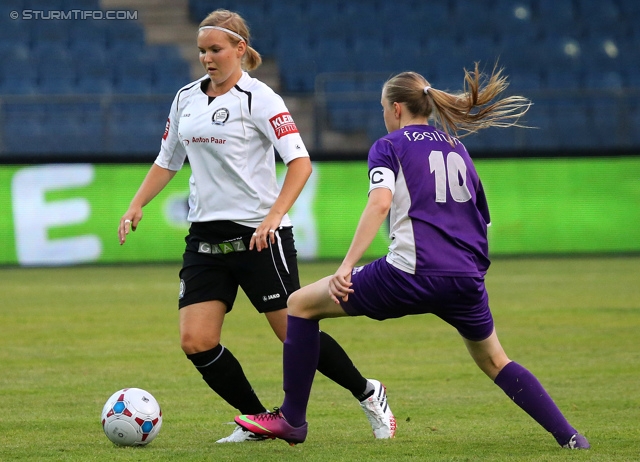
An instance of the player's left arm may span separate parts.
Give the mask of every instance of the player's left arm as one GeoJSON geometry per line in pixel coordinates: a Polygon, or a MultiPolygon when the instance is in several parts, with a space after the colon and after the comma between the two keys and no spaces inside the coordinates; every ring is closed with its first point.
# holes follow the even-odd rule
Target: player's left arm
{"type": "Polygon", "coordinates": [[[264,220],[258,227],[250,243],[250,250],[255,246],[258,251],[267,248],[267,238],[273,245],[275,241],[275,233],[270,231],[275,230],[279,227],[283,217],[290,209],[296,201],[312,172],[312,167],[308,152],[292,117],[282,98],[273,92],[267,92],[260,98],[255,98],[253,112],[253,119],[257,128],[272,144],[288,168],[279,195],[264,220]]]}
{"type": "Polygon", "coordinates": [[[279,227],[283,217],[290,209],[296,201],[312,172],[312,167],[309,157],[299,157],[294,159],[287,164],[287,170],[281,190],[277,198],[266,217],[258,227],[250,243],[250,250],[255,245],[257,250],[260,251],[267,247],[267,236],[271,243],[275,244],[275,234],[270,230],[275,230],[279,227]]]}

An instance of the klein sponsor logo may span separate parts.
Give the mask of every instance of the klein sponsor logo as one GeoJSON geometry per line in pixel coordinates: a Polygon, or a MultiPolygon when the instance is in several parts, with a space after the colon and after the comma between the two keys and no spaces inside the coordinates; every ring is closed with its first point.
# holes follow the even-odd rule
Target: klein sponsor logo
{"type": "Polygon", "coordinates": [[[168,118],[166,124],[164,133],[162,139],[165,140],[167,139],[169,133],[170,125],[170,118],[168,118]]]}
{"type": "Polygon", "coordinates": [[[274,294],[268,295],[263,296],[263,301],[268,301],[280,298],[280,294],[278,293],[274,294]]]}
{"type": "Polygon", "coordinates": [[[290,113],[286,112],[285,113],[281,113],[269,119],[270,122],[278,139],[282,137],[291,133],[298,133],[298,130],[294,121],[290,113]]]}

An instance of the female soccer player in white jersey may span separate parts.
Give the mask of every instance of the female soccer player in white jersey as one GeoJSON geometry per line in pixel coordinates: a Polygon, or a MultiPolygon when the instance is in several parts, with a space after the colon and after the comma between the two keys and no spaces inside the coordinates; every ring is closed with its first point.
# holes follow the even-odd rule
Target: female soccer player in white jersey
{"type": "MultiPolygon", "coordinates": [[[[188,156],[191,170],[188,219],[191,223],[180,273],[179,314],[181,347],[210,387],[228,403],[244,414],[263,413],[265,408],[254,392],[237,359],[220,341],[224,317],[233,307],[238,287],[242,288],[257,310],[263,313],[278,338],[283,342],[286,334],[286,305],[289,295],[300,287],[291,221],[287,213],[299,195],[312,171],[309,155],[292,118],[281,97],[265,84],[249,76],[245,70],[253,70],[261,64],[261,57],[249,44],[249,29],[238,13],[217,9],[200,23],[197,39],[200,60],[207,74],[179,90],[173,102],[158,156],[120,222],[118,233],[122,245],[130,230],[135,230],[144,215],[142,209],[168,184],[188,156]],[[281,190],[276,181],[274,147],[288,168],[281,190]]],[[[318,370],[351,392],[359,401],[372,426],[375,438],[392,438],[395,430],[395,420],[388,406],[384,387],[378,381],[364,379],[343,350],[328,334],[320,333],[321,351],[318,370]]],[[[256,441],[264,438],[238,426],[231,435],[217,442],[256,441]]]]}
{"type": "Polygon", "coordinates": [[[506,80],[496,68],[483,85],[477,63],[474,72],[465,72],[466,92],[455,95],[431,88],[424,76],[411,72],[402,73],[385,82],[381,99],[384,121],[389,134],[372,145],[368,156],[370,184],[368,201],[345,259],[334,275],[303,288],[289,297],[289,319],[284,351],[284,404],[275,412],[236,417],[236,422],[251,431],[297,443],[304,441],[307,433],[306,410],[319,352],[318,319],[361,315],[380,320],[415,314],[433,313],[457,329],[476,365],[518,405],[550,433],[563,448],[589,449],[589,442],[570,425],[537,379],[526,369],[508,358],[497,338],[483,279],[489,266],[487,232],[490,221],[488,206],[481,182],[466,148],[455,136],[459,130],[474,132],[485,127],[514,125],[530,105],[527,99],[515,95],[491,103],[507,86],[506,80]],[[390,212],[392,243],[386,256],[361,267],[355,267],[390,212]],[[441,130],[427,123],[432,118],[441,130]]]}

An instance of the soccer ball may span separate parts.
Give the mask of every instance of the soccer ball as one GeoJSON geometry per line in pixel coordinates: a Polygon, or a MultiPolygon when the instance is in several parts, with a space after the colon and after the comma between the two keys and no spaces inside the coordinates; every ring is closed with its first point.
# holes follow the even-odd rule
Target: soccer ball
{"type": "Polygon", "coordinates": [[[162,424],[162,411],[156,399],[147,391],[137,388],[125,388],[114,393],[107,401],[102,409],[101,422],[106,436],[114,443],[121,446],[132,446],[145,445],[151,442],[158,434],[162,424]]]}

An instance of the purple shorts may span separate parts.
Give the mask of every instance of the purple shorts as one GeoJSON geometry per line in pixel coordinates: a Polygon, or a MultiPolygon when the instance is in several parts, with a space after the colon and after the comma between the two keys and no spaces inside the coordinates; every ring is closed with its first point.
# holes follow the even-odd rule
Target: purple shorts
{"type": "Polygon", "coordinates": [[[400,270],[387,263],[385,256],[362,267],[354,268],[352,275],[352,288],[354,292],[350,294],[347,302],[341,302],[342,307],[349,316],[365,316],[377,320],[402,317],[408,315],[432,313],[454,327],[466,339],[478,342],[489,337],[493,331],[494,326],[483,277],[450,276],[427,276],[413,275],[400,270]]]}

